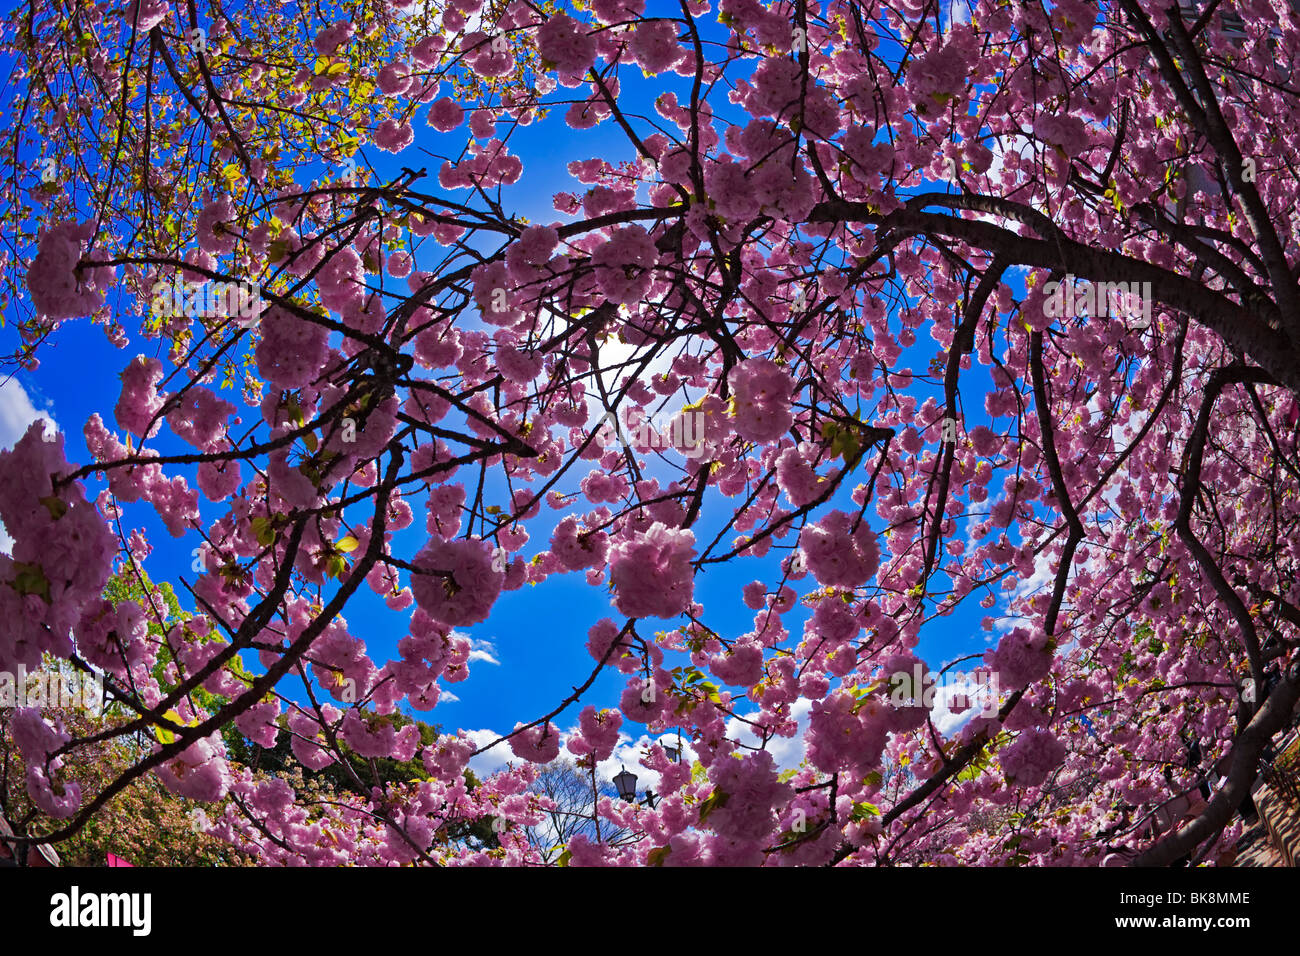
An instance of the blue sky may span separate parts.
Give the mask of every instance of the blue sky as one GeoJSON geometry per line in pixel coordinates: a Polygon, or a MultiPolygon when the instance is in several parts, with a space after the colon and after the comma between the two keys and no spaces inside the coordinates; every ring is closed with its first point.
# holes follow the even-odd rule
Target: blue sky
{"type": "MultiPolygon", "coordinates": [[[[481,742],[548,712],[590,673],[594,663],[585,649],[588,628],[603,616],[615,616],[606,589],[589,587],[580,574],[567,574],[501,596],[488,622],[466,630],[478,647],[467,682],[442,686],[449,692],[434,711],[416,716],[451,730],[472,731],[481,742]]],[[[41,366],[35,373],[21,373],[0,387],[0,445],[9,446],[36,414],[47,414],[67,436],[67,457],[78,464],[89,460],[80,429],[94,411],[110,425],[120,386],[117,375],[127,359],[139,352],[155,354],[155,343],[134,337],[124,350],[115,349],[87,319],[65,322],[41,353],[41,366]]],[[[600,156],[614,162],[633,158],[633,151],[620,129],[610,120],[589,131],[573,131],[564,124],[564,109],[555,109],[545,121],[513,131],[509,148],[525,160],[523,179],[503,192],[505,210],[539,223],[561,220],[550,200],[556,191],[586,191],[565,169],[568,161],[600,156]]],[[[768,557],[709,566],[697,579],[695,598],[706,606],[706,623],[730,639],[751,629],[753,614],[741,601],[740,587],[752,580],[777,581],[776,559],[787,553],[792,536],[768,557]]],[[[194,608],[178,577],[194,580],[192,550],[202,542],[196,532],[172,539],[149,506],[126,506],[125,528],[146,527],[154,550],[145,567],[154,579],[173,582],[184,607],[194,608]]],[[[979,626],[986,612],[971,597],[955,615],[935,620],[923,630],[919,654],[935,668],[958,656],[984,650],[990,637],[979,626]]],[[[405,633],[404,614],[389,612],[380,599],[363,586],[346,610],[351,632],[364,639],[377,667],[397,656],[396,643],[405,633]]],[[[425,124],[423,107],[415,117],[416,142],[396,158],[367,145],[363,153],[382,178],[404,166],[429,169],[424,188],[436,193],[439,160],[421,153],[421,147],[443,154],[458,152],[468,130],[439,135],[425,124]]],[[[645,103],[643,113],[652,114],[652,99],[668,87],[686,95],[689,81],[676,77],[643,78],[635,69],[620,73],[626,100],[645,103]]],[[[573,726],[582,705],[614,706],[627,678],[609,668],[582,700],[558,719],[562,728],[573,726]]],[[[989,378],[978,365],[963,376],[968,428],[986,420],[980,402],[989,378]]],[[[697,542],[709,541],[737,501],[713,496],[696,528],[697,542]]],[[[417,520],[399,536],[398,553],[409,557],[424,541],[422,501],[412,500],[417,520]]],[[[898,365],[923,371],[935,349],[924,327],[916,345],[905,351],[898,365]]],[[[526,559],[545,546],[551,526],[544,523],[529,527],[532,537],[522,553],[526,559]]],[[[607,774],[636,761],[629,745],[602,767],[607,774]]],[[[798,641],[804,610],[785,615],[793,647],[798,641]]],[[[799,752],[795,741],[777,747],[782,763],[797,763],[799,752]]],[[[10,310],[0,341],[7,350],[16,342],[10,310]]],[[[248,423],[256,414],[235,394],[225,393],[248,423]]],[[[510,755],[500,746],[501,758],[479,757],[476,767],[486,770],[510,755]]],[[[846,483],[845,494],[868,475],[869,460],[846,483]]],[[[225,511],[203,501],[205,523],[225,511]]],[[[725,116],[731,108],[721,96],[712,102],[716,113],[725,116]]],[[[942,391],[935,384],[917,393],[919,402],[942,391]]],[[[553,521],[559,514],[543,506],[542,522],[553,521]]],[[[687,663],[682,655],[670,655],[666,667],[687,663]]],[[[87,491],[92,498],[104,485],[91,480],[87,491]]],[[[641,728],[625,723],[630,743],[641,728]]],[[[802,595],[813,585],[810,577],[796,587],[802,595]]],[[[579,479],[590,465],[583,464],[572,476],[579,479]]],[[[873,507],[867,517],[880,529],[873,507]]],[[[152,442],[151,447],[167,450],[167,443],[152,442]]],[[[193,470],[179,469],[192,483],[193,470]]],[[[256,671],[255,658],[245,662],[256,671]]]]}

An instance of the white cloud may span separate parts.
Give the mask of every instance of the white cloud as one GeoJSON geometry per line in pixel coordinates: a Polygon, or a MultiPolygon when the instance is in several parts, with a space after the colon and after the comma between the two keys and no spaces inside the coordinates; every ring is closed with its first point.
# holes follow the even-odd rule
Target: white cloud
{"type": "Polygon", "coordinates": [[[26,432],[31,423],[39,418],[51,423],[57,430],[57,425],[47,413],[37,410],[22,385],[12,376],[0,382],[0,447],[7,449],[12,447],[26,432]]]}
{"type": "Polygon", "coordinates": [[[985,708],[993,708],[1001,704],[1001,696],[994,697],[997,691],[996,683],[986,675],[982,681],[967,673],[947,672],[935,687],[931,717],[937,731],[943,737],[949,737],[973,717],[984,713],[985,708]],[[955,713],[951,708],[954,698],[963,696],[967,706],[959,713],[955,713]]]}
{"type": "MultiPolygon", "coordinates": [[[[515,758],[507,742],[500,742],[483,753],[471,758],[468,765],[475,775],[481,779],[506,768],[507,764],[515,758]]],[[[501,737],[501,733],[488,729],[465,731],[466,736],[478,747],[482,747],[501,737]]]]}
{"type": "Polygon", "coordinates": [[[972,12],[969,0],[952,0],[948,5],[948,16],[946,22],[949,25],[953,23],[969,24],[971,22],[972,12]]]}
{"type": "MultiPolygon", "coordinates": [[[[809,723],[809,714],[813,701],[801,697],[791,705],[791,715],[797,722],[796,734],[792,737],[773,737],[767,742],[766,749],[773,757],[780,771],[797,769],[804,756],[804,739],[809,723]]],[[[755,747],[759,745],[760,739],[749,724],[734,718],[727,723],[727,733],[730,738],[748,746],[755,747]]],[[[747,720],[753,720],[759,716],[756,712],[744,715],[747,720]]]]}
{"type": "MultiPolygon", "coordinates": [[[[643,733],[634,741],[630,736],[620,733],[618,741],[610,757],[597,764],[597,776],[603,783],[612,784],[614,777],[626,768],[637,776],[636,789],[640,795],[646,790],[657,788],[661,776],[656,772],[641,765],[641,760],[650,746],[658,742],[666,748],[679,746],[676,733],[665,734],[654,739],[643,733]]],[[[517,765],[523,762],[513,754],[508,742],[501,742],[471,759],[468,766],[481,779],[505,769],[510,762],[517,765]]],[[[504,735],[489,729],[465,731],[466,736],[478,747],[486,746],[504,735]]],[[[574,759],[567,749],[567,740],[579,731],[576,725],[560,733],[560,759],[574,759]]],[[[688,739],[681,739],[681,761],[691,764],[698,758],[688,739]]]]}
{"type": "MultiPolygon", "coordinates": [[[[644,733],[634,741],[626,735],[620,734],[619,742],[610,757],[596,765],[598,778],[612,783],[613,778],[625,768],[637,776],[636,787],[639,795],[648,789],[657,790],[660,779],[659,773],[641,765],[641,760],[648,748],[657,742],[666,748],[680,746],[675,732],[653,739],[644,733]]],[[[698,759],[689,739],[683,738],[680,742],[681,751],[680,760],[689,764],[698,759]]]]}
{"type": "MultiPolygon", "coordinates": [[[[999,182],[1005,163],[1006,153],[1015,152],[1024,163],[1032,163],[1036,157],[1036,145],[1034,140],[1020,133],[1005,133],[994,137],[990,148],[993,154],[990,167],[986,174],[992,181],[999,182]]],[[[981,213],[973,218],[1000,224],[1004,221],[997,216],[981,213]]]]}
{"type": "Polygon", "coordinates": [[[494,644],[489,640],[471,639],[471,650],[468,657],[468,661],[483,661],[489,664],[499,665],[500,661],[496,656],[496,649],[494,644]]]}

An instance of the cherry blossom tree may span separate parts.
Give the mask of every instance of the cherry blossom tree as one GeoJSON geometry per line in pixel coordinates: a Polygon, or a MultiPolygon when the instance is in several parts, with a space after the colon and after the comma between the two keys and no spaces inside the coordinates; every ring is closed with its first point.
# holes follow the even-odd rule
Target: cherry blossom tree
{"type": "Polygon", "coordinates": [[[84,424],[84,462],[38,424],[0,459],[0,517],[15,543],[0,561],[0,670],[54,658],[101,672],[125,716],[89,732],[26,708],[9,725],[56,846],[145,774],[194,803],[225,801],[209,832],[263,863],[540,864],[526,833],[555,808],[533,779],[561,750],[598,763],[632,725],[683,734],[697,760],[676,762],[654,745],[643,763],[658,775],[655,806],[600,798],[597,811],[617,843],[576,833],[556,861],[571,865],[1105,864],[1223,861],[1241,828],[1233,816],[1300,697],[1300,249],[1297,245],[1300,13],[1284,0],[936,3],[592,0],[581,4],[400,0],[304,5],[53,0],[10,15],[3,47],[14,71],[3,148],[6,303],[22,337],[9,362],[32,370],[69,323],[95,322],[122,351],[122,389],[84,424]],[[466,763],[494,742],[446,732],[432,744],[380,717],[402,707],[434,711],[443,685],[469,673],[468,627],[490,620],[501,594],[576,574],[610,601],[605,617],[556,623],[556,640],[587,642],[592,667],[548,713],[522,713],[505,737],[515,762],[471,789],[466,763]],[[978,604],[1001,697],[944,733],[927,694],[891,698],[890,676],[924,667],[917,645],[978,604]],[[310,770],[355,754],[423,762],[428,777],[321,802],[229,761],[220,731],[231,726],[268,748],[286,736],[310,770]],[[145,509],[167,534],[197,541],[196,574],[166,573],[194,616],[164,627],[156,602],[107,603],[103,583],[141,565],[151,545],[131,521],[145,509]],[[566,129],[616,131],[623,152],[590,158],[560,138],[544,161],[511,151],[517,129],[560,119],[566,129]],[[528,222],[511,210],[510,188],[559,156],[585,192],[555,194],[553,222],[528,222]],[[92,793],[70,771],[106,740],[144,732],[153,746],[92,793]],[[397,660],[373,659],[348,603],[368,587],[402,624],[397,660]],[[748,626],[700,601],[696,584],[720,565],[744,568],[748,626]],[[1191,822],[1156,833],[1148,824],[1170,802],[1212,783],[1212,794],[1191,822]],[[494,849],[443,839],[451,826],[488,817],[504,822],[494,849]],[[592,700],[591,687],[610,668],[627,678],[619,700],[592,700]],[[770,745],[795,736],[800,764],[783,768],[770,745]],[[608,421],[659,424],[610,440],[608,421]]]}

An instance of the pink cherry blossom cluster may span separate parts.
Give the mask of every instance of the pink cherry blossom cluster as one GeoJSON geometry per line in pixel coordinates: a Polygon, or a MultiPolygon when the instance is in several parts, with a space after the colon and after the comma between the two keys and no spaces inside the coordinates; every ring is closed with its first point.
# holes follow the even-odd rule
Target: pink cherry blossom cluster
{"type": "Polygon", "coordinates": [[[104,303],[106,291],[113,281],[113,269],[104,266],[81,268],[82,243],[92,238],[95,230],[93,222],[77,223],[66,222],[43,229],[36,255],[27,271],[27,283],[36,310],[46,318],[57,320],[85,316],[94,312],[104,303]]]}
{"type": "Polygon", "coordinates": [[[756,442],[773,441],[785,433],[793,422],[791,403],[794,391],[794,384],[788,372],[771,360],[764,358],[751,358],[737,365],[731,372],[729,383],[733,391],[733,414],[736,431],[743,437],[756,442]]]}

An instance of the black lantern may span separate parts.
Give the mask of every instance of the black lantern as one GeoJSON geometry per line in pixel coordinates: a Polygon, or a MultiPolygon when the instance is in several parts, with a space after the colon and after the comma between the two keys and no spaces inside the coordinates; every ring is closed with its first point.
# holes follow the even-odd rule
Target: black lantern
{"type": "Polygon", "coordinates": [[[635,799],[636,775],[628,771],[624,767],[613,779],[619,795],[624,801],[631,801],[635,799]]]}

